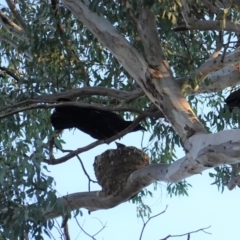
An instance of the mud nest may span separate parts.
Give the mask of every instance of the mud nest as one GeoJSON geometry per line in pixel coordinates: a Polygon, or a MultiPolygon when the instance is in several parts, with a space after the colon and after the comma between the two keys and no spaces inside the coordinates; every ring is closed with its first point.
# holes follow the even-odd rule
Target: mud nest
{"type": "Polygon", "coordinates": [[[106,196],[111,195],[116,195],[122,190],[125,185],[128,178],[131,173],[145,166],[149,165],[149,158],[147,154],[140,150],[134,147],[120,147],[122,148],[108,150],[101,154],[95,157],[94,168],[95,174],[97,179],[99,183],[102,187],[102,191],[106,196]]]}

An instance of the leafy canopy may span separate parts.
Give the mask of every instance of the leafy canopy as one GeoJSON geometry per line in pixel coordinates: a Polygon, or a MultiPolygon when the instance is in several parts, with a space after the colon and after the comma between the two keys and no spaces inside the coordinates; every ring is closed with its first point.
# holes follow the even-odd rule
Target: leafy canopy
{"type": "MultiPolygon", "coordinates": [[[[54,178],[47,173],[47,165],[54,158],[51,146],[54,133],[49,119],[53,105],[47,105],[57,99],[56,93],[63,93],[70,90],[86,87],[102,87],[130,92],[140,89],[137,84],[108,50],[93,35],[67,8],[57,1],[36,1],[16,0],[16,5],[21,17],[17,16],[5,2],[1,8],[0,43],[0,106],[1,110],[0,135],[0,171],[1,205],[0,209],[1,235],[4,238],[16,239],[30,233],[38,239],[42,239],[41,235],[43,230],[47,233],[53,226],[53,220],[44,223],[40,209],[54,204],[56,199],[54,178]],[[11,24],[20,28],[19,32],[8,30],[11,24]],[[26,206],[33,203],[37,203],[37,207],[27,208],[26,206]],[[46,100],[45,96],[53,96],[52,101],[46,100]]],[[[191,76],[189,82],[182,87],[183,94],[187,92],[189,88],[194,89],[198,82],[193,73],[215,50],[217,44],[222,37],[225,43],[224,51],[228,52],[235,48],[236,42],[236,34],[228,32],[190,30],[174,31],[174,27],[184,25],[184,20],[180,11],[181,2],[177,0],[140,1],[136,0],[122,1],[92,0],[89,5],[90,10],[106,17],[130,43],[135,48],[144,55],[143,47],[133,17],[137,15],[145,5],[149,5],[156,16],[157,24],[157,29],[164,52],[176,78],[191,76]]],[[[155,117],[145,118],[143,124],[151,133],[148,146],[143,147],[145,151],[149,153],[152,162],[172,163],[176,158],[175,153],[176,147],[181,147],[181,142],[167,119],[155,117]]],[[[202,94],[188,97],[192,107],[208,131],[213,132],[238,126],[238,118],[230,118],[229,112],[223,114],[224,118],[219,118],[219,114],[223,108],[223,97],[222,92],[207,94],[202,94]],[[207,110],[202,111],[202,105],[207,106],[207,110]]],[[[137,111],[157,110],[146,96],[140,90],[140,95],[125,100],[121,100],[102,94],[81,94],[77,97],[79,102],[92,103],[98,106],[117,107],[127,107],[136,111],[120,112],[127,120],[135,117],[137,111]]],[[[217,15],[198,1],[191,1],[190,12],[199,19],[215,20],[217,15]]],[[[226,166],[218,168],[216,174],[211,175],[218,186],[222,188],[224,182],[231,175],[226,166]]],[[[229,8],[217,17],[221,20],[231,19],[236,22],[239,17],[239,10],[237,5],[229,8]]],[[[168,190],[171,195],[182,194],[187,194],[188,183],[184,181],[182,183],[169,185],[168,190]]],[[[58,135],[54,142],[59,148],[64,147],[62,137],[58,135]]]]}

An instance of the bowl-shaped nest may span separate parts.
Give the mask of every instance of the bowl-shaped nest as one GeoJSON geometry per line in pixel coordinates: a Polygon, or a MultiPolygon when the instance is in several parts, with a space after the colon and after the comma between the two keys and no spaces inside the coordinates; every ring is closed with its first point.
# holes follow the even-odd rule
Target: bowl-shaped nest
{"type": "Polygon", "coordinates": [[[105,196],[112,195],[117,195],[123,188],[126,183],[127,179],[131,173],[145,166],[149,165],[149,158],[147,154],[140,150],[134,147],[120,147],[122,148],[108,150],[101,154],[95,157],[94,168],[95,174],[97,179],[99,183],[102,187],[102,191],[104,192],[105,196]]]}

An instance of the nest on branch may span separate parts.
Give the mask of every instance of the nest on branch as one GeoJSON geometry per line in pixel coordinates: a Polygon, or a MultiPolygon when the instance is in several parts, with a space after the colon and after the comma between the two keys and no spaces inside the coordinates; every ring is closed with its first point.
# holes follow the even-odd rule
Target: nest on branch
{"type": "Polygon", "coordinates": [[[98,181],[102,188],[102,193],[106,196],[112,195],[116,196],[122,190],[125,185],[130,174],[135,171],[145,166],[149,165],[149,158],[147,154],[140,150],[134,147],[127,147],[123,145],[121,148],[108,150],[101,154],[95,157],[94,168],[95,174],[98,181]]]}

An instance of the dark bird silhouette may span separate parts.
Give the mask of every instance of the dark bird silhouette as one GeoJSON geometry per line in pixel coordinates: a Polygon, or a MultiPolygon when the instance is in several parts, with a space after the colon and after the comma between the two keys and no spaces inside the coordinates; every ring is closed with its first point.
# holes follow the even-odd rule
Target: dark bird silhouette
{"type": "MultiPolygon", "coordinates": [[[[92,108],[84,108],[73,106],[57,106],[51,116],[51,123],[55,130],[62,130],[70,128],[77,128],[82,131],[88,134],[92,137],[96,139],[101,140],[109,138],[117,134],[129,126],[133,121],[126,121],[119,115],[115,113],[110,111],[100,110],[92,108]]],[[[139,124],[130,132],[141,130],[147,130],[139,124]]],[[[69,101],[71,100],[65,99],[60,99],[57,101],[69,101]]]]}
{"type": "Polygon", "coordinates": [[[240,88],[239,90],[232,92],[225,100],[225,101],[228,106],[230,111],[234,110],[232,109],[236,107],[240,108],[240,88]]]}

